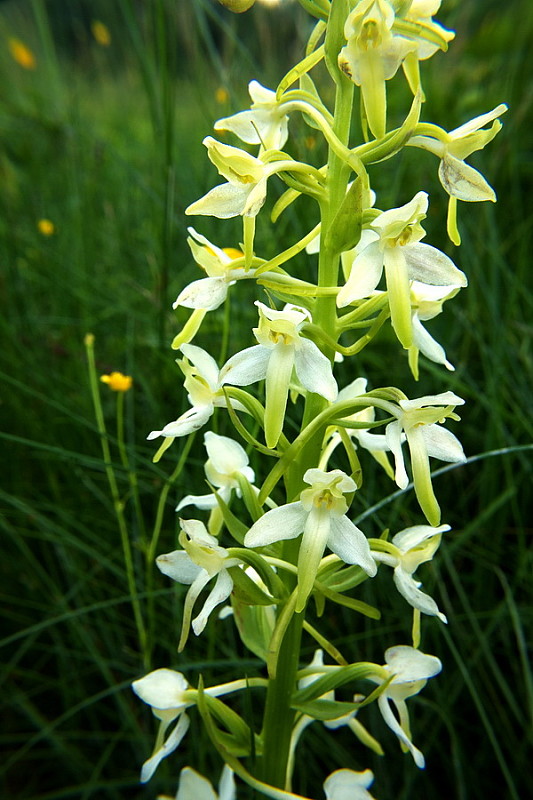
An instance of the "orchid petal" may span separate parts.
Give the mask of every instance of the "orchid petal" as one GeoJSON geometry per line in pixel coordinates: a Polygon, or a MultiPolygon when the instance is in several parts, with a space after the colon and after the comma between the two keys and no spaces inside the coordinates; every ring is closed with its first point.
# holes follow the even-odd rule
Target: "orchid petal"
{"type": "Polygon", "coordinates": [[[207,598],[201,611],[198,615],[192,622],[192,627],[195,634],[198,635],[203,631],[207,623],[209,616],[216,606],[225,601],[230,595],[233,588],[233,581],[226,569],[220,571],[213,587],[207,598]]]}
{"type": "Polygon", "coordinates": [[[468,283],[466,275],[456,267],[450,258],[436,248],[428,244],[419,242],[405,246],[404,251],[410,279],[420,281],[426,284],[441,286],[458,286],[465,287],[468,283]]]}
{"type": "Polygon", "coordinates": [[[241,386],[248,385],[263,379],[266,377],[271,351],[261,345],[256,345],[239,352],[230,358],[222,368],[220,374],[221,384],[229,384],[237,386],[241,386]]]}
{"type": "Polygon", "coordinates": [[[357,300],[369,297],[378,285],[383,271],[383,255],[380,249],[379,241],[374,241],[358,254],[353,262],[348,280],[340,290],[337,296],[337,307],[342,308],[357,300]]]}
{"type": "Polygon", "coordinates": [[[183,289],[173,304],[174,310],[180,306],[195,309],[215,310],[223,303],[227,296],[228,283],[223,277],[208,277],[193,282],[183,289]]]}
{"type": "Polygon", "coordinates": [[[307,514],[300,501],[298,501],[270,510],[254,523],[246,535],[244,541],[245,547],[263,547],[278,541],[296,538],[303,531],[307,514]]]}
{"type": "Polygon", "coordinates": [[[377,571],[376,563],[372,557],[368,541],[364,533],[344,515],[336,517],[331,516],[330,536],[327,543],[329,548],[343,561],[347,564],[356,564],[362,567],[370,577],[375,576],[377,571]]]}
{"type": "Polygon", "coordinates": [[[314,342],[301,337],[295,351],[295,368],[298,378],[304,387],[309,391],[320,395],[333,403],[337,397],[338,391],[337,384],[333,375],[330,361],[320,350],[314,342]]]}
{"type": "Polygon", "coordinates": [[[165,554],[159,555],[156,559],[156,563],[160,571],[165,575],[175,581],[182,584],[189,585],[193,584],[199,574],[203,571],[201,567],[194,563],[186,551],[182,550],[178,550],[165,554]]]}
{"type": "Polygon", "coordinates": [[[155,772],[161,761],[177,749],[188,730],[190,723],[189,717],[185,714],[182,714],[175,727],[160,749],[155,752],[143,765],[140,779],[142,784],[148,782],[155,772]]]}

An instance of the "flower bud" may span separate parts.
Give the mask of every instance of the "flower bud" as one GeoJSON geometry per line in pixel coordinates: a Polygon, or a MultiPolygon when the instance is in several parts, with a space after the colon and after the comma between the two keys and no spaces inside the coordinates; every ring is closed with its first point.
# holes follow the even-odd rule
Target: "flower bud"
{"type": "Polygon", "coordinates": [[[218,0],[222,5],[230,11],[234,13],[242,13],[248,10],[255,2],[255,0],[218,0]]]}

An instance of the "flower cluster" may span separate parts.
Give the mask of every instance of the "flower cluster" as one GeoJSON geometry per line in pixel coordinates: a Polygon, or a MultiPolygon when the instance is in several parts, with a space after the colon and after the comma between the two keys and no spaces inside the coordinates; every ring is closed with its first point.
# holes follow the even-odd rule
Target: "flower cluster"
{"type": "MultiPolygon", "coordinates": [[[[466,461],[463,448],[448,424],[460,420],[455,410],[464,403],[450,384],[437,394],[410,396],[388,384],[386,372],[363,378],[353,360],[386,329],[417,380],[421,356],[439,366],[446,377],[455,368],[426,326],[469,281],[450,257],[425,241],[424,221],[430,210],[427,190],[400,197],[396,208],[382,208],[370,185],[369,165],[390,161],[402,148],[415,148],[438,155],[438,178],[449,196],[448,233],[458,243],[457,200],[472,202],[496,199],[487,181],[464,160],[490,142],[501,127],[502,105],[450,132],[421,120],[423,93],[419,65],[451,42],[455,35],[433,19],[441,0],[299,0],[318,19],[303,60],[272,91],[253,80],[249,86],[251,107],[216,121],[213,130],[233,143],[204,138],[208,157],[224,181],[188,206],[185,214],[242,219],[242,245],[215,244],[194,228],[188,228],[190,253],[204,275],[181,289],[173,305],[175,313],[192,312],[173,341],[190,407],[176,419],[151,432],[147,439],[164,439],[153,460],[158,460],[173,441],[204,428],[217,413],[217,431],[204,432],[206,492],[180,497],[176,511],[207,517],[179,519],[178,547],[156,557],[159,571],[185,589],[178,650],[183,651],[190,633],[202,635],[212,615],[232,619],[245,646],[266,663],[266,677],[243,677],[225,684],[193,687],[181,673],[159,668],[132,684],[134,690],[161,722],[155,748],[141,771],[147,781],[161,761],[178,747],[190,724],[188,710],[197,707],[213,745],[225,761],[218,796],[210,782],[189,767],[182,768],[176,800],[234,800],[236,776],[264,796],[297,799],[291,788],[300,733],[316,720],[331,731],[347,725],[361,744],[383,755],[377,732],[367,729],[366,706],[376,701],[382,719],[420,769],[426,762],[413,742],[407,702],[441,671],[440,659],[419,650],[421,615],[448,622],[434,598],[422,589],[419,577],[448,531],[432,483],[431,458],[456,464],[466,461]],[[388,613],[364,602],[364,584],[390,569],[400,607],[411,606],[413,643],[389,646],[377,662],[350,662],[320,628],[324,606],[332,603],[375,620],[388,613]],[[373,539],[355,509],[372,504],[362,477],[375,460],[400,491],[412,488],[425,522],[373,539]],[[242,336],[246,346],[219,361],[199,344],[206,314],[230,302],[245,279],[257,287],[257,326],[242,336]],[[316,203],[316,217],[303,236],[277,252],[256,253],[255,226],[275,180],[285,186],[271,213],[274,221],[303,194],[316,203]],[[290,155],[293,124],[306,124],[324,137],[329,152],[326,164],[306,163],[290,155]],[[401,127],[388,129],[387,85],[401,69],[413,95],[412,104],[401,127]],[[267,690],[261,722],[240,716],[222,697],[238,691],[267,690]],[[310,72],[323,60],[337,89],[335,108],[328,108],[310,72]],[[361,126],[365,140],[354,147],[350,126],[353,97],[360,92],[361,126]],[[321,645],[309,667],[300,668],[300,641],[304,632],[321,645]],[[354,684],[351,701],[337,699],[336,690],[354,684]]],[[[372,772],[339,768],[323,784],[326,800],[371,800],[372,772]]],[[[238,13],[254,4],[248,0],[220,0],[238,13]]]]}

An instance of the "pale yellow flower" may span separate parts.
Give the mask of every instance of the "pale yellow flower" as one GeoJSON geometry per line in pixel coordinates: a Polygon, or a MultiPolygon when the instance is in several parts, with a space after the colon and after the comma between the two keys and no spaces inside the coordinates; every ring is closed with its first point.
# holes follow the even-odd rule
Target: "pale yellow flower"
{"type": "Polygon", "coordinates": [[[98,44],[102,46],[107,47],[111,44],[112,38],[110,32],[108,28],[105,24],[98,20],[93,20],[91,23],[91,30],[94,38],[98,44]]]}
{"type": "Polygon", "coordinates": [[[216,102],[220,104],[224,104],[228,102],[229,98],[229,94],[227,90],[222,85],[216,89],[215,96],[216,102]]]}
{"type": "Polygon", "coordinates": [[[114,371],[108,375],[103,375],[100,377],[100,381],[107,384],[112,391],[121,392],[126,392],[131,388],[133,381],[132,377],[123,374],[123,373],[114,371]]]}
{"type": "Polygon", "coordinates": [[[49,219],[43,218],[44,219],[39,219],[37,223],[37,227],[39,231],[42,235],[47,237],[52,236],[55,232],[55,227],[53,222],[49,219]]]}
{"type": "Polygon", "coordinates": [[[34,70],[36,67],[36,58],[30,48],[17,38],[10,38],[8,41],[9,50],[12,57],[22,68],[29,70],[34,70]]]}

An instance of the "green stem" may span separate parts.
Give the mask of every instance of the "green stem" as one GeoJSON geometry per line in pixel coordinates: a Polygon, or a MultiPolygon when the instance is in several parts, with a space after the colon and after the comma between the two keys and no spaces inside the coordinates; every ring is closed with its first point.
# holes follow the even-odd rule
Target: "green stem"
{"type": "MultiPolygon", "coordinates": [[[[291,776],[287,775],[291,740],[295,713],[291,708],[291,698],[296,686],[296,675],[299,664],[300,643],[305,614],[294,613],[280,646],[275,677],[269,682],[263,728],[263,755],[261,765],[261,778],[271,785],[282,788],[290,787],[291,776]]],[[[339,254],[325,246],[326,234],[345,195],[351,169],[339,155],[339,147],[330,145],[325,196],[321,203],[321,248],[319,258],[318,287],[336,286],[339,266],[339,254]]],[[[318,465],[323,432],[319,430],[303,449],[300,455],[289,468],[286,478],[287,498],[288,502],[297,497],[304,486],[303,475],[307,468],[318,465]]],[[[340,80],[337,84],[333,131],[337,140],[346,146],[349,140],[353,97],[353,84],[347,80],[340,80]]],[[[312,321],[336,342],[338,335],[335,296],[318,296],[312,321]]],[[[303,417],[302,429],[327,406],[327,400],[315,394],[308,394],[303,417]]],[[[284,559],[295,565],[298,555],[298,539],[284,542],[283,555],[284,559]]],[[[295,577],[286,572],[282,577],[289,589],[294,587],[295,577]]],[[[328,346],[326,354],[333,360],[334,350],[328,346]]]]}
{"type": "Polygon", "coordinates": [[[154,566],[157,548],[164,518],[164,514],[169,492],[182,471],[195,438],[195,434],[188,436],[175,469],[166,481],[160,493],[152,535],[146,553],[146,576],[148,629],[147,642],[147,651],[150,658],[153,650],[155,629],[155,610],[154,605],[155,601],[154,584],[154,566]]]}
{"type": "Polygon", "coordinates": [[[100,395],[94,356],[94,337],[91,333],[86,335],[85,342],[91,393],[95,414],[96,422],[101,444],[105,471],[109,486],[119,529],[127,580],[138,637],[142,649],[144,667],[148,667],[148,658],[146,630],[137,590],[130,539],[124,513],[124,504],[121,498],[112,462],[100,395]]]}

